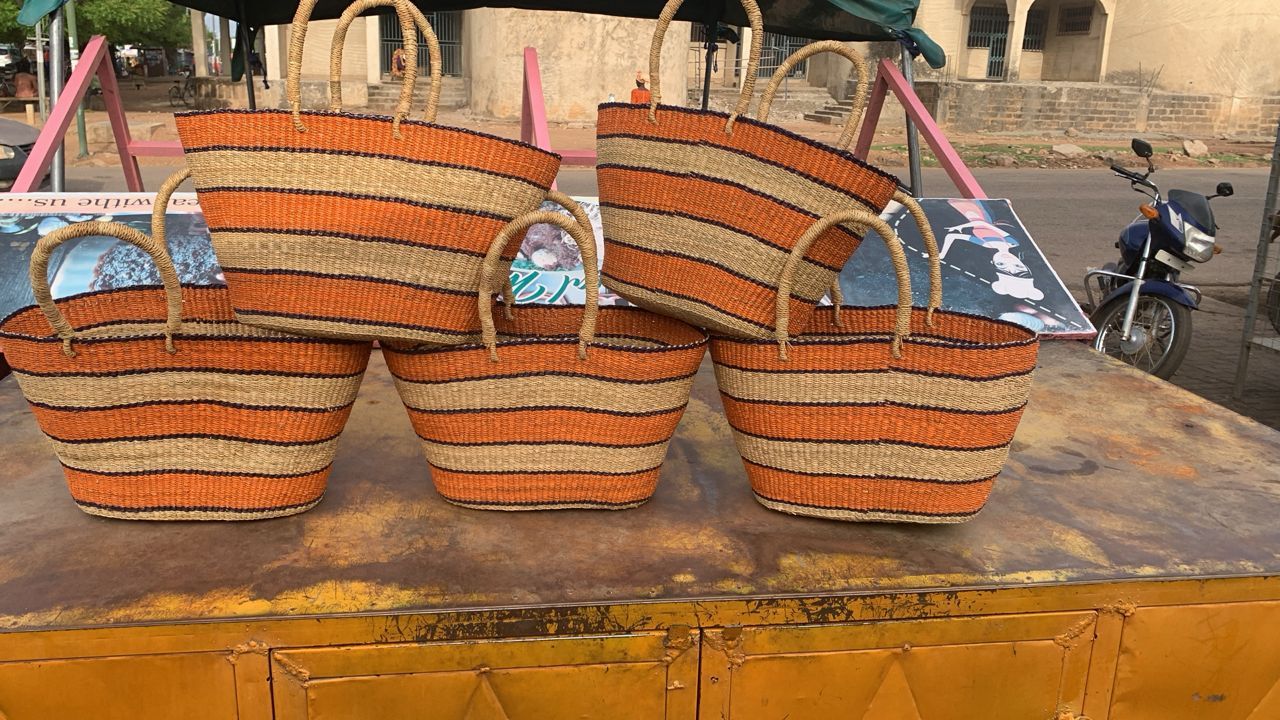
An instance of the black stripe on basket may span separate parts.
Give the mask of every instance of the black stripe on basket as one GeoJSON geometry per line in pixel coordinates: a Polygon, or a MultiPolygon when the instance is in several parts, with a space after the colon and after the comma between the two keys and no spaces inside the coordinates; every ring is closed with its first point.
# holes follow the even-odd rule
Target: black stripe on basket
{"type": "Polygon", "coordinates": [[[730,421],[733,430],[747,436],[764,440],[778,442],[813,444],[852,445],[884,445],[958,452],[981,452],[995,450],[1008,447],[1010,443],[1002,443],[994,445],[977,447],[959,447],[906,441],[883,439],[861,440],[828,439],[779,437],[750,432],[735,425],[730,421]]]}
{"type": "Polygon", "coordinates": [[[217,506],[157,505],[139,507],[110,505],[75,499],[76,504],[80,506],[110,511],[125,514],[139,514],[159,512],[210,512],[247,515],[251,514],[307,508],[319,502],[323,497],[323,493],[314,499],[301,503],[282,505],[265,506],[250,508],[236,508],[217,506]]]}
{"type": "MultiPolygon", "coordinates": [[[[565,335],[540,336],[524,334],[515,335],[499,331],[496,348],[500,349],[528,345],[563,345],[576,347],[580,340],[577,334],[565,335]]],[[[420,355],[471,352],[486,348],[482,343],[472,342],[441,346],[423,345],[408,345],[394,346],[391,342],[384,341],[381,346],[384,354],[388,352],[403,355],[420,355]]],[[[677,352],[705,345],[709,339],[703,338],[695,342],[679,345],[662,345],[654,347],[630,347],[594,342],[588,346],[589,353],[597,349],[632,354],[677,352]]],[[[535,306],[541,308],[561,308],[578,313],[582,313],[582,306],[535,306]]],[[[603,312],[607,307],[609,311],[624,309],[624,306],[601,306],[603,312]]],[[[517,305],[515,311],[518,315],[520,308],[526,306],[517,305]]]]}
{"type": "Polygon", "coordinates": [[[815,402],[793,401],[759,400],[736,397],[720,389],[721,395],[739,403],[758,405],[773,405],[787,407],[824,407],[828,408],[893,407],[966,415],[983,415],[992,416],[1009,414],[1023,410],[1026,406],[1026,401],[1010,409],[992,410],[978,410],[958,409],[891,401],[859,403],[849,402],[815,402]]]}
{"type": "MultiPolygon", "coordinates": [[[[559,154],[524,142],[470,129],[444,125],[406,118],[401,120],[401,127],[417,126],[477,137],[514,146],[520,149],[538,153],[558,160],[562,159],[559,154]]],[[[291,118],[291,111],[270,109],[220,108],[208,110],[192,110],[173,113],[177,117],[196,117],[204,115],[234,114],[275,114],[291,118]]],[[[301,117],[337,117],[345,119],[355,118],[381,121],[391,128],[392,116],[345,111],[313,110],[300,110],[301,117]]]]}
{"type": "MultiPolygon", "coordinates": [[[[709,260],[695,255],[690,255],[670,250],[654,250],[610,237],[605,237],[605,254],[608,254],[608,244],[617,245],[649,255],[654,255],[660,258],[678,258],[696,263],[703,264],[732,275],[741,281],[745,281],[770,291],[777,292],[777,287],[741,273],[727,265],[722,265],[713,260],[709,260]]],[[[810,300],[806,297],[802,297],[793,292],[790,299],[799,301],[809,305],[818,305],[819,300],[810,300]]],[[[825,290],[822,296],[826,296],[825,290]]]]}
{"type": "Polygon", "coordinates": [[[190,366],[178,367],[154,367],[124,370],[95,372],[91,371],[77,372],[66,371],[44,372],[13,368],[14,372],[33,377],[55,377],[102,378],[157,374],[184,373],[203,373],[263,377],[284,377],[306,379],[351,379],[364,375],[364,369],[351,373],[338,374],[296,373],[274,370],[251,370],[224,368],[190,366]]]}
{"type": "Polygon", "coordinates": [[[383,244],[410,247],[450,253],[471,257],[484,258],[486,252],[464,250],[454,247],[415,242],[391,237],[334,231],[293,228],[284,229],[276,228],[244,226],[215,226],[210,223],[210,232],[215,233],[264,233],[304,237],[334,237],[373,244],[383,244]]]}
{"type": "Polygon", "coordinates": [[[469,209],[386,196],[300,188],[280,188],[253,186],[212,186],[204,188],[197,188],[197,194],[213,192],[264,193],[342,198],[347,199],[368,200],[450,212],[455,214],[470,215],[509,222],[514,218],[484,211],[469,209]]]}
{"type": "Polygon", "coordinates": [[[464,506],[491,507],[547,507],[573,509],[608,508],[629,508],[638,506],[646,502],[651,498],[647,497],[631,501],[606,501],[590,499],[562,499],[539,501],[492,501],[467,499],[441,493],[437,488],[437,493],[448,502],[464,506]]]}
{"type": "Polygon", "coordinates": [[[767,501],[782,505],[819,510],[833,510],[854,513],[871,513],[893,515],[908,517],[955,518],[959,519],[973,517],[980,512],[982,508],[969,512],[943,513],[929,512],[917,510],[906,510],[877,507],[854,507],[835,505],[820,505],[773,498],[753,489],[754,494],[767,501]]]}
{"type": "MultiPolygon", "coordinates": [[[[597,141],[612,139],[629,139],[683,146],[703,146],[747,158],[753,161],[780,169],[806,181],[826,188],[834,192],[852,199],[868,208],[876,209],[875,204],[860,194],[838,186],[828,181],[779,162],[760,157],[739,148],[717,145],[707,145],[703,142],[628,133],[597,134],[597,141]]],[[[896,188],[897,182],[896,177],[886,175],[886,179],[892,178],[892,187],[896,188]]],[[[643,166],[634,166],[638,169],[644,169],[643,166]]],[[[884,176],[879,170],[874,173],[884,176]]],[[[859,163],[865,169],[870,167],[859,163]]]]}
{"type": "Polygon", "coordinates": [[[383,327],[401,329],[413,330],[460,337],[465,337],[475,335],[477,331],[459,331],[418,324],[379,321],[338,316],[321,316],[298,313],[287,313],[279,311],[254,311],[241,309],[236,311],[237,315],[266,318],[277,318],[338,323],[373,328],[383,327]]]}
{"type": "MultiPolygon", "coordinates": [[[[599,207],[604,208],[625,210],[655,215],[679,217],[691,221],[714,226],[749,238],[761,244],[785,253],[790,253],[791,249],[773,242],[742,228],[731,225],[727,223],[705,218],[686,212],[658,210],[613,202],[600,202],[599,207]]],[[[806,256],[802,259],[807,263],[817,266],[832,272],[838,272],[843,268],[828,265],[806,256]]],[[[834,226],[847,234],[857,238],[857,234],[850,231],[842,226],[834,226]]]]}
{"type": "Polygon", "coordinates": [[[511,470],[507,471],[495,470],[468,470],[447,468],[431,462],[431,468],[451,473],[475,475],[508,475],[515,476],[536,474],[540,475],[553,474],[568,476],[599,476],[622,477],[639,475],[657,470],[661,467],[661,463],[652,467],[636,471],[614,472],[603,470],[584,471],[580,470],[562,470],[558,469],[534,471],[526,470],[511,470]]]}
{"type": "Polygon", "coordinates": [[[454,447],[513,447],[563,445],[609,449],[638,449],[655,447],[669,442],[669,438],[653,442],[634,444],[618,444],[572,440],[521,440],[517,439],[479,442],[456,442],[442,440],[425,436],[419,433],[418,437],[422,440],[433,444],[454,447]]]}
{"type": "Polygon", "coordinates": [[[223,266],[224,272],[228,272],[249,275],[272,276],[295,276],[319,279],[327,279],[364,282],[400,287],[449,295],[473,297],[477,294],[475,290],[457,290],[412,283],[405,281],[360,275],[332,274],[290,269],[271,269],[241,268],[230,266],[223,266]]]}
{"type": "Polygon", "coordinates": [[[332,464],[316,469],[302,472],[278,474],[277,475],[256,473],[204,470],[188,468],[156,469],[129,471],[104,471],[79,468],[60,461],[61,465],[65,468],[79,473],[104,477],[134,477],[169,474],[195,475],[211,477],[246,477],[265,480],[282,480],[300,478],[325,472],[331,469],[332,464]]]}
{"type": "MultiPolygon", "coordinates": [[[[600,273],[601,277],[609,280],[624,288],[633,288],[646,291],[654,294],[675,297],[704,307],[711,310],[716,314],[725,316],[765,330],[769,332],[774,332],[772,327],[730,312],[698,298],[685,294],[653,289],[631,284],[621,280],[602,270],[600,273]]],[[[615,290],[609,284],[605,284],[615,290]]]]}
{"type": "Polygon", "coordinates": [[[577,373],[565,371],[541,371],[495,375],[472,376],[439,380],[417,380],[405,377],[392,372],[393,377],[400,381],[417,385],[444,385],[461,382],[469,382],[495,380],[506,380],[526,378],[558,377],[593,380],[624,385],[652,385],[688,379],[696,376],[696,370],[692,373],[656,379],[620,378],[599,376],[588,373],[577,373]]]}
{"type": "Polygon", "coordinates": [[[998,473],[984,478],[955,481],[875,474],[871,475],[863,474],[839,474],[808,472],[777,467],[753,461],[743,457],[742,459],[745,464],[769,470],[817,478],[846,478],[855,479],[900,481],[945,486],[960,486],[976,484],[989,481],[998,477],[998,473]]]}
{"type": "Polygon", "coordinates": [[[309,148],[278,146],[244,145],[208,145],[184,151],[193,154],[218,151],[226,151],[250,153],[261,152],[275,152],[343,157],[358,157],[401,162],[406,164],[468,171],[519,182],[546,192],[547,187],[534,182],[522,176],[462,164],[418,159],[388,154],[351,150],[338,150],[322,148],[309,148]]]}
{"type": "Polygon", "coordinates": [[[482,413],[505,412],[517,413],[522,412],[555,411],[575,411],[610,416],[634,418],[673,414],[683,412],[687,406],[687,402],[673,408],[659,410],[631,412],[575,406],[542,406],[514,407],[510,406],[496,407],[444,409],[424,409],[409,405],[406,401],[406,408],[411,412],[426,415],[478,414],[482,413]]]}
{"type": "Polygon", "coordinates": [[[259,406],[208,399],[203,400],[160,400],[129,403],[108,406],[82,407],[59,406],[27,400],[31,406],[52,411],[72,411],[81,412],[114,411],[138,408],[162,406],[209,405],[231,409],[267,412],[288,412],[312,414],[324,414],[338,412],[354,406],[354,402],[326,408],[316,408],[285,406],[259,406]]]}
{"type": "Polygon", "coordinates": [[[70,445],[89,445],[132,442],[147,442],[169,440],[215,440],[239,442],[248,444],[280,447],[315,446],[336,440],[340,435],[341,431],[331,436],[315,440],[295,441],[283,441],[228,435],[201,433],[181,433],[139,436],[126,436],[107,438],[79,439],[76,440],[61,438],[46,432],[45,433],[51,440],[70,445]]]}
{"type": "MultiPolygon", "coordinates": [[[[989,382],[1031,375],[1035,369],[984,376],[974,376],[897,367],[886,367],[855,370],[827,369],[763,369],[742,367],[715,359],[715,365],[747,373],[775,375],[807,375],[811,374],[828,375],[865,375],[895,373],[914,376],[961,380],[968,382],[989,382]]],[[[886,347],[890,344],[887,340],[882,342],[886,347]]]]}
{"type": "MultiPolygon", "coordinates": [[[[1038,344],[1039,336],[1025,327],[1010,321],[954,310],[935,309],[934,318],[952,317],[960,321],[968,321],[1005,327],[1025,335],[1024,339],[998,342],[977,342],[958,340],[939,334],[922,332],[903,337],[904,342],[936,347],[941,346],[967,350],[1007,349],[1038,344]]],[[[868,342],[883,342],[883,338],[892,337],[889,331],[874,336],[860,335],[832,339],[832,334],[815,331],[811,336],[806,333],[791,336],[792,346],[815,345],[838,345],[868,342]]],[[[774,339],[745,338],[732,336],[714,335],[713,339],[719,342],[730,342],[749,345],[776,344],[774,339]]],[[[867,311],[897,310],[895,305],[863,306],[846,306],[842,309],[852,312],[867,311]]],[[[824,311],[831,306],[825,306],[818,311],[824,311]]],[[[913,308],[918,313],[921,308],[913,308]]]]}

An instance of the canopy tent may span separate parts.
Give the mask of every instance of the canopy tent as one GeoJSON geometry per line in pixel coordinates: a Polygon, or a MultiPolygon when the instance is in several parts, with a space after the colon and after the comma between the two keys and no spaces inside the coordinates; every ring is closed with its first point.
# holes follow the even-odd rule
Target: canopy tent
{"type": "MultiPolygon", "coordinates": [[[[920,0],[758,0],[767,31],[807,38],[860,41],[897,39],[903,41],[914,54],[922,54],[932,67],[941,68],[946,60],[942,49],[918,29],[912,27],[920,0]]],[[[459,10],[481,7],[498,7],[585,12],[629,17],[656,18],[665,3],[661,0],[614,0],[610,2],[590,0],[413,0],[425,11],[459,10]]],[[[174,0],[175,4],[239,21],[253,28],[290,23],[298,5],[297,0],[174,0]]],[[[745,13],[735,0],[687,0],[676,15],[677,19],[710,24],[721,22],[733,25],[746,25],[745,13]]],[[[30,25],[59,7],[66,0],[26,0],[18,20],[30,25]]],[[[336,19],[351,0],[319,0],[313,14],[316,19],[336,19]]]]}

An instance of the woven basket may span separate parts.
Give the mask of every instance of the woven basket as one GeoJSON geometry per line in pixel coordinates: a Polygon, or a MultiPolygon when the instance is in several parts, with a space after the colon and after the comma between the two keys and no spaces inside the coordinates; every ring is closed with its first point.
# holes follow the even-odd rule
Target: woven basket
{"type": "MultiPolygon", "coordinates": [[[[303,0],[298,9],[289,46],[288,96],[292,110],[215,110],[177,114],[177,126],[219,261],[225,272],[237,318],[246,324],[311,335],[363,339],[389,338],[444,344],[460,342],[479,328],[472,295],[484,254],[498,231],[512,219],[539,206],[559,170],[559,156],[513,140],[434,124],[440,88],[439,48],[432,30],[416,7],[401,0],[363,0],[346,9],[335,32],[331,61],[331,104],[329,112],[301,111],[301,62],[307,22],[316,0],[303,0]],[[430,43],[432,82],[425,123],[406,120],[416,71],[413,63],[407,64],[399,107],[393,117],[341,113],[341,50],[349,24],[360,11],[380,5],[394,5],[401,20],[407,57],[416,57],[414,20],[430,43]]],[[[514,246],[503,253],[509,262],[519,249],[514,246]]]]}
{"type": "Polygon", "coordinates": [[[297,514],[320,501],[339,438],[357,393],[372,347],[367,343],[308,339],[249,327],[235,321],[225,287],[181,287],[160,228],[169,194],[178,182],[169,181],[156,199],[156,238],[116,223],[90,222],[67,226],[42,238],[32,255],[31,278],[38,305],[19,310],[0,323],[0,341],[20,386],[63,467],[73,500],[87,513],[118,518],[162,520],[246,520],[297,514]],[[53,302],[46,274],[50,251],[68,239],[101,235],[118,237],[143,249],[154,259],[165,286],[101,291],[53,302]]]}
{"type": "MultiPolygon", "coordinates": [[[[760,121],[742,118],[751,102],[763,33],[754,0],[743,0],[753,27],[751,54],[737,110],[730,114],[660,105],[659,59],[663,35],[681,0],[670,0],[662,12],[651,50],[652,99],[649,105],[607,104],[600,107],[598,125],[598,181],[605,241],[604,283],[635,304],[726,335],[767,339],[773,335],[776,282],[798,239],[818,218],[847,208],[864,208],[877,213],[886,206],[896,187],[896,178],[869,166],[842,148],[850,141],[860,108],[853,110],[839,147],[829,147],[766,123],[773,96],[794,63],[818,52],[834,51],[853,59],[865,86],[867,71],[861,56],[838,43],[817,43],[800,50],[777,70],[761,100],[760,121]]],[[[805,253],[792,291],[790,314],[801,328],[861,239],[853,228],[834,226],[824,233],[805,253]]]]}
{"type": "Polygon", "coordinates": [[[408,349],[384,345],[384,354],[430,464],[436,489],[450,502],[473,508],[507,510],[579,508],[618,509],[637,506],[653,495],[669,441],[689,399],[690,387],[706,347],[706,335],[686,324],[633,307],[598,307],[597,255],[589,226],[546,211],[524,215],[505,228],[491,246],[480,286],[479,309],[483,330],[480,342],[456,347],[408,349]],[[522,305],[494,322],[489,296],[500,270],[498,261],[500,249],[534,223],[551,223],[568,231],[578,243],[586,272],[587,307],[522,305]]]}
{"type": "MultiPolygon", "coordinates": [[[[873,227],[888,243],[899,282],[898,308],[819,308],[802,334],[788,336],[787,303],[777,302],[776,342],[712,337],[711,350],[723,402],[754,493],[763,505],[787,513],[845,520],[950,523],[966,520],[982,509],[1002,468],[1029,392],[1038,346],[1036,334],[1016,324],[959,313],[935,311],[941,296],[934,292],[929,309],[910,308],[909,277],[902,248],[891,229],[878,218],[857,211],[836,214],[817,223],[797,244],[803,247],[834,222],[856,222],[873,227]]],[[[794,261],[785,270],[779,286],[789,287],[795,268],[794,261]]]]}

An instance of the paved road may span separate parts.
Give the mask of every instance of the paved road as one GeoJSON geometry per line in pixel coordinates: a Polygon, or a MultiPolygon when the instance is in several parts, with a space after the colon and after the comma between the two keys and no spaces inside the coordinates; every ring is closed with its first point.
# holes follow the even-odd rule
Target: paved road
{"type": "MultiPolygon", "coordinates": [[[[1273,427],[1280,428],[1280,354],[1259,350],[1251,358],[1248,391],[1243,399],[1234,399],[1231,392],[1238,358],[1245,303],[1261,220],[1267,172],[1261,169],[1172,169],[1157,172],[1153,179],[1166,189],[1179,188],[1209,193],[1220,180],[1234,183],[1236,195],[1214,201],[1216,219],[1221,228],[1218,239],[1226,250],[1185,278],[1202,286],[1209,298],[1194,320],[1193,345],[1175,383],[1202,396],[1243,413],[1273,427]]],[[[1143,198],[1105,170],[1059,170],[987,169],[975,174],[990,196],[1008,198],[1055,269],[1078,298],[1083,299],[1081,280],[1085,267],[1114,260],[1119,254],[1113,245],[1120,231],[1136,214],[1143,198]]],[[[117,167],[101,168],[71,168],[68,172],[68,189],[78,191],[122,190],[124,185],[117,167]]],[[[595,172],[590,169],[565,169],[559,178],[560,189],[574,195],[596,195],[595,172]]],[[[925,170],[925,196],[948,196],[955,191],[941,169],[925,170]]],[[[147,187],[154,190],[174,168],[143,167],[147,187]]]]}

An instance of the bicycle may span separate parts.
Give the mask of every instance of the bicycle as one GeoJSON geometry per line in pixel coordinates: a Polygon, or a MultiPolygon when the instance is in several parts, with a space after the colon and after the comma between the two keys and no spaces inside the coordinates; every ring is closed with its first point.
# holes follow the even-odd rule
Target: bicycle
{"type": "Polygon", "coordinates": [[[169,100],[171,107],[176,107],[180,104],[186,107],[192,107],[195,101],[196,85],[194,74],[187,72],[185,82],[180,85],[175,79],[173,86],[169,88],[168,92],[169,100]]]}

